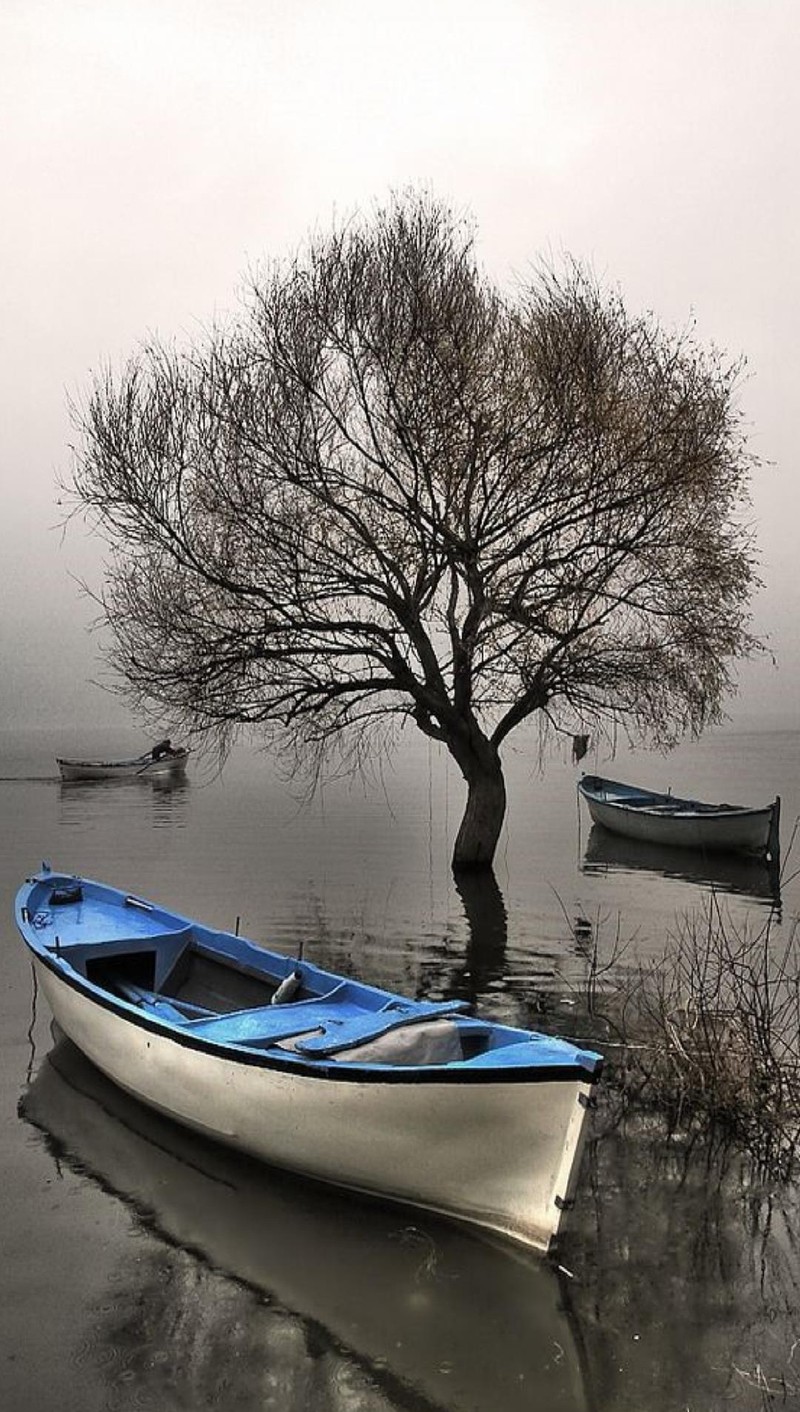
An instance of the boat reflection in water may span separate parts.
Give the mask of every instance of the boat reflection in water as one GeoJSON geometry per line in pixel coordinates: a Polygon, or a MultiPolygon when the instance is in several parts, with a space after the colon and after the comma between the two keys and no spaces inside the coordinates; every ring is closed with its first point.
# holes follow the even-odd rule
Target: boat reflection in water
{"type": "Polygon", "coordinates": [[[175,827],[185,824],[190,787],[186,778],[154,775],[141,779],[115,779],[90,782],[59,780],[59,823],[63,826],[77,825],[82,827],[88,819],[105,819],[117,821],[120,807],[124,807],[127,818],[136,817],[146,820],[154,826],[175,827]]]}
{"type": "Polygon", "coordinates": [[[764,859],[734,854],[706,853],[699,849],[680,848],[626,838],[611,833],[600,825],[594,824],[589,834],[582,864],[583,872],[598,874],[616,871],[649,872],[731,894],[748,896],[773,906],[780,906],[780,880],[778,868],[764,859]]]}
{"type": "MultiPolygon", "coordinates": [[[[20,1103],[20,1116],[45,1134],[54,1159],[96,1182],[126,1203],[136,1221],[226,1275],[261,1292],[317,1329],[324,1328],[341,1354],[364,1366],[390,1408],[427,1405],[464,1412],[529,1412],[533,1405],[555,1412],[578,1412],[588,1406],[580,1339],[565,1303],[565,1281],[542,1256],[493,1244],[491,1239],[414,1212],[414,1225],[395,1211],[306,1184],[211,1143],[143,1106],[110,1083],[66,1039],[60,1038],[20,1103]]],[[[203,1318],[215,1317],[209,1300],[203,1318]]]]}

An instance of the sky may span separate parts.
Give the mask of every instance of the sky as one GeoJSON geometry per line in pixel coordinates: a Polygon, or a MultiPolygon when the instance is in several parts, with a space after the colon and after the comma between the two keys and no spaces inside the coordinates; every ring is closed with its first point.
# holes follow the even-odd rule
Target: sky
{"type": "Polygon", "coordinates": [[[754,625],[776,656],[744,667],[739,698],[728,706],[734,723],[796,724],[800,667],[800,504],[795,427],[800,379],[800,193],[800,6],[793,0],[382,0],[4,0],[0,10],[0,140],[5,199],[0,231],[0,649],[0,727],[130,720],[119,703],[93,684],[102,673],[92,605],[77,581],[101,584],[103,546],[74,524],[64,533],[57,484],[71,472],[69,403],[85,394],[97,369],[123,360],[148,336],[191,336],[235,305],[248,268],[262,259],[290,255],[309,232],[408,186],[423,186],[475,219],[480,260],[499,285],[526,279],[537,261],[572,255],[622,292],[630,311],[651,309],[668,328],[695,322],[697,338],[748,360],[739,398],[759,467],[754,477],[752,516],[760,548],[763,588],[753,602],[754,625]]]}

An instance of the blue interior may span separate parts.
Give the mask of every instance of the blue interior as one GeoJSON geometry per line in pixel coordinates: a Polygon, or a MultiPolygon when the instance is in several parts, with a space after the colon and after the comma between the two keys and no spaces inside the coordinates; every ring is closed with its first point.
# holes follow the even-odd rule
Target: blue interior
{"type": "Polygon", "coordinates": [[[265,1050],[291,1041],[292,1058],[314,1065],[380,1041],[381,1065],[388,1063],[414,1064],[414,1036],[430,1035],[430,1023],[446,1019],[456,1029],[458,1058],[447,1060],[446,1067],[555,1067],[599,1071],[600,1057],[559,1039],[465,1016],[465,1002],[410,1000],[259,947],[244,938],[206,928],[135,897],[87,880],[43,873],[27,883],[17,898],[18,925],[29,945],[55,970],[70,974],[91,993],[201,1043],[265,1050]],[[276,1003],[278,987],[289,978],[295,990],[289,1002],[276,1003]],[[391,1038],[402,1033],[394,1059],[391,1038]]]}

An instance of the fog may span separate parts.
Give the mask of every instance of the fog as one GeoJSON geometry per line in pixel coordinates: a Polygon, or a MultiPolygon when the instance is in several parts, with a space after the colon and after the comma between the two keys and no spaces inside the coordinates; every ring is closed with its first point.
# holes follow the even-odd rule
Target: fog
{"type": "Polygon", "coordinates": [[[0,18],[3,172],[0,475],[2,555],[0,725],[131,721],[119,703],[91,683],[102,674],[92,606],[75,580],[101,583],[103,547],[83,531],[62,529],[58,482],[70,472],[70,401],[86,393],[94,369],[119,362],[150,334],[189,336],[236,302],[238,285],[254,261],[290,253],[309,231],[406,185],[424,185],[476,219],[481,260],[501,284],[525,277],[533,261],[569,252],[623,291],[629,309],[651,308],[668,327],[695,322],[698,339],[748,359],[740,397],[759,467],[754,477],[752,515],[760,547],[763,588],[753,603],[754,623],[778,659],[747,666],[732,720],[795,724],[800,667],[795,406],[800,377],[797,262],[800,16],[795,0],[445,0],[386,5],[379,0],[226,0],[5,0],[0,18]]]}

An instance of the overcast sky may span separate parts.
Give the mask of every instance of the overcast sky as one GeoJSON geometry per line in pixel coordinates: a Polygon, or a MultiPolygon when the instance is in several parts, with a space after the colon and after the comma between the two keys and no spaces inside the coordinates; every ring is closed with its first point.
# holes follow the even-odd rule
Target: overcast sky
{"type": "Polygon", "coordinates": [[[189,333],[235,303],[237,286],[253,261],[289,253],[313,227],[411,184],[423,184],[476,219],[481,261],[498,282],[522,276],[539,256],[570,252],[622,290],[630,309],[651,308],[670,326],[696,319],[698,338],[748,358],[749,378],[741,393],[753,450],[765,463],[753,486],[765,588],[754,603],[756,628],[770,638],[780,669],[748,668],[734,717],[744,721],[764,711],[778,724],[795,722],[800,681],[800,497],[795,466],[800,379],[798,219],[800,14],[795,0],[381,0],[5,0],[0,7],[0,147],[3,157],[0,521],[0,725],[101,720],[120,711],[87,682],[98,670],[96,644],[85,631],[93,613],[70,576],[100,577],[97,545],[58,528],[57,477],[69,472],[69,401],[87,388],[93,368],[122,359],[148,333],[189,333]]]}

